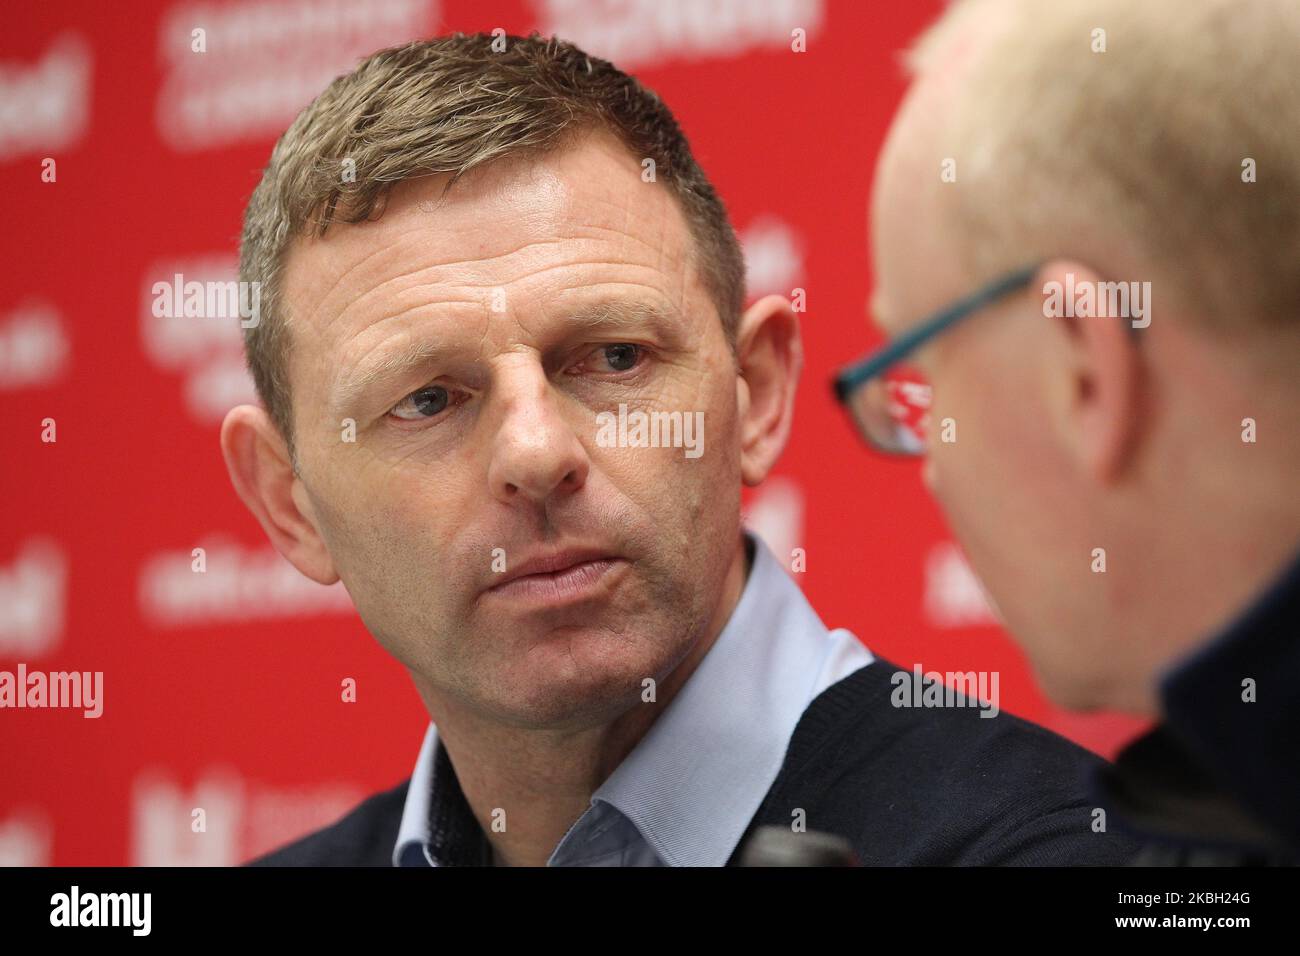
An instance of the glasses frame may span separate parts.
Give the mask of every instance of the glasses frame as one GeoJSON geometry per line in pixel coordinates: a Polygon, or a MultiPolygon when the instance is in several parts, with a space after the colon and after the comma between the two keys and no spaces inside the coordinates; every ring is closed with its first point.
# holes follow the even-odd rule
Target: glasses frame
{"type": "Polygon", "coordinates": [[[913,450],[884,446],[872,440],[869,431],[861,425],[853,407],[853,399],[857,391],[873,379],[885,373],[922,345],[989,305],[1029,286],[1042,267],[1042,261],[1016,269],[993,280],[969,295],[935,312],[892,341],[841,370],[833,377],[832,386],[835,397],[852,420],[855,429],[871,449],[895,458],[915,458],[925,455],[924,449],[913,450]]]}
{"type": "Polygon", "coordinates": [[[887,371],[923,344],[985,307],[1030,285],[1042,264],[1035,263],[999,277],[967,296],[935,312],[906,332],[884,346],[844,368],[836,374],[832,382],[833,390],[837,401],[848,408],[856,391],[872,379],[887,371]]]}
{"type": "MultiPolygon", "coordinates": [[[[832,380],[833,393],[853,421],[855,429],[870,448],[893,458],[914,458],[923,456],[925,451],[883,446],[871,439],[868,430],[862,427],[851,403],[858,390],[875,378],[887,372],[919,347],[987,306],[1031,285],[1047,260],[1043,260],[1020,268],[996,278],[969,295],[933,313],[905,333],[875,351],[843,368],[832,380]]],[[[1134,344],[1140,339],[1139,328],[1126,319],[1121,319],[1134,344]]]]}

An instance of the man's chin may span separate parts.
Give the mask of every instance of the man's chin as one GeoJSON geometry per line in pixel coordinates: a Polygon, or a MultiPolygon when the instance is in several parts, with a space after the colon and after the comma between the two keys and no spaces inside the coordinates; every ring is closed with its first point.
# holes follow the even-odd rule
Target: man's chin
{"type": "Polygon", "coordinates": [[[524,696],[498,702],[494,708],[500,721],[525,729],[575,732],[608,724],[641,702],[636,690],[629,692],[625,686],[576,686],[566,683],[557,685],[541,685],[524,696]]]}
{"type": "Polygon", "coordinates": [[[497,707],[513,716],[511,722],[536,728],[574,729],[606,723],[635,706],[653,701],[659,676],[672,665],[670,649],[633,636],[579,626],[556,628],[533,640],[516,661],[503,667],[509,676],[496,686],[497,707]]]}

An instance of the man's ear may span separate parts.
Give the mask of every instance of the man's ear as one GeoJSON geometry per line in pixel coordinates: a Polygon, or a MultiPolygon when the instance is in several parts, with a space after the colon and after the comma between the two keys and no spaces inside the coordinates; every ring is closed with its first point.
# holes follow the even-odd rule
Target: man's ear
{"type": "Polygon", "coordinates": [[[299,479],[295,476],[287,447],[280,433],[264,410],[254,405],[241,405],[230,410],[223,421],[220,443],[231,480],[238,495],[260,523],[276,549],[305,576],[323,585],[331,585],[340,579],[317,527],[299,479]]]}
{"type": "Polygon", "coordinates": [[[1056,378],[1058,387],[1051,388],[1052,415],[1079,463],[1099,482],[1109,483],[1118,479],[1130,464],[1140,431],[1143,411],[1141,355],[1132,331],[1130,317],[1100,316],[1101,282],[1106,281],[1088,267],[1076,261],[1058,260],[1044,264],[1036,279],[1046,321],[1053,324],[1053,353],[1059,360],[1043,364],[1046,372],[1056,378]],[[1067,300],[1090,284],[1094,303],[1091,316],[1065,315],[1067,300]]]}
{"type": "Polygon", "coordinates": [[[745,485],[756,486],[764,479],[785,447],[792,421],[794,398],[803,360],[798,320],[788,300],[778,295],[769,295],[755,302],[742,316],[737,333],[737,354],[739,369],[737,393],[741,442],[741,475],[745,485]]]}

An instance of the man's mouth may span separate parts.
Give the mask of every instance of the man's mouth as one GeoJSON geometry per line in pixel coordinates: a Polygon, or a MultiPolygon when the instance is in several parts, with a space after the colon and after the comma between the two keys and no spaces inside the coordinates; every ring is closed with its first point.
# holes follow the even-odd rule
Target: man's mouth
{"type": "Polygon", "coordinates": [[[566,604],[588,599],[598,593],[609,576],[628,563],[621,557],[600,551],[570,549],[534,555],[501,572],[501,578],[484,592],[486,596],[529,604],[552,605],[566,604]]]}

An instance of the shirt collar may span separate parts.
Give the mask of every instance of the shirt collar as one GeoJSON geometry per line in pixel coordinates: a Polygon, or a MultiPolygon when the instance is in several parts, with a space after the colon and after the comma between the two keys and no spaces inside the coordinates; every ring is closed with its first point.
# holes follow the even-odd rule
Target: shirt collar
{"type": "MultiPolygon", "coordinates": [[[[676,866],[720,866],[727,862],[779,772],[792,733],[808,704],[827,686],[874,659],[848,630],[828,631],[795,584],[761,540],[747,533],[753,555],[752,567],[734,611],[708,653],[651,728],[592,797],[591,806],[553,853],[551,864],[565,862],[569,840],[587,824],[605,827],[611,808],[629,820],[663,863],[676,866]]],[[[394,866],[435,864],[440,830],[443,849],[459,847],[458,857],[479,857],[488,845],[464,799],[433,724],[429,725],[411,781],[393,854],[394,866]]]]}
{"type": "Polygon", "coordinates": [[[830,634],[796,585],[761,540],[754,538],[754,563],[742,594],[724,629],[688,681],[627,758],[598,789],[592,799],[613,805],[632,821],[666,864],[678,866],[720,866],[726,863],[779,772],[791,735],[805,709],[831,678],[826,664],[847,647],[859,651],[853,669],[872,660],[859,641],[845,630],[830,634]]]}
{"type": "Polygon", "coordinates": [[[435,725],[429,723],[408,788],[392,858],[394,866],[466,865],[489,865],[491,861],[490,847],[459,786],[453,766],[438,737],[435,725]]]}
{"type": "Polygon", "coordinates": [[[1160,681],[1163,723],[1122,751],[1113,767],[1101,770],[1097,785],[1107,802],[1149,834],[1170,841],[1276,849],[1280,841],[1300,850],[1300,666],[1300,558],[1300,553],[1253,605],[1216,638],[1169,670],[1160,681]]]}
{"type": "Polygon", "coordinates": [[[394,866],[420,864],[420,860],[410,861],[408,854],[409,849],[418,852],[426,865],[431,863],[424,850],[430,830],[428,822],[429,809],[432,799],[433,768],[435,752],[438,746],[436,727],[431,721],[426,731],[415,767],[409,782],[392,859],[394,866]]]}

